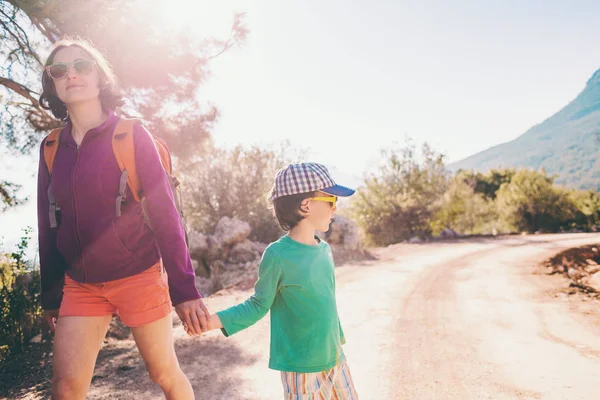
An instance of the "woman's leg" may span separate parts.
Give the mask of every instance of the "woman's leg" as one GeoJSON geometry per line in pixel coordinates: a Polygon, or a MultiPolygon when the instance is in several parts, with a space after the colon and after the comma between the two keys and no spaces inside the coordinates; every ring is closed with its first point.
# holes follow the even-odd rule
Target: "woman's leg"
{"type": "Polygon", "coordinates": [[[194,395],[192,387],[189,381],[180,368],[174,349],[172,319],[171,314],[160,319],[145,325],[137,327],[132,327],[131,330],[139,350],[144,360],[151,379],[161,387],[167,399],[172,400],[194,399],[194,395]]]}
{"type": "Polygon", "coordinates": [[[53,366],[52,398],[57,400],[68,399],[85,399],[90,385],[98,353],[101,347],[112,316],[107,314],[106,316],[65,316],[58,319],[54,341],[53,366]]]}

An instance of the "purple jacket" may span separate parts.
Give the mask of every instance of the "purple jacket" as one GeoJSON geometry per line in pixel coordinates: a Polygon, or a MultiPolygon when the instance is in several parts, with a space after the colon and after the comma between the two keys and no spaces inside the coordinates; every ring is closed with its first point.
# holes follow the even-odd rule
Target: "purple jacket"
{"type": "Polygon", "coordinates": [[[55,158],[51,180],[54,197],[61,210],[58,228],[50,228],[48,190],[50,177],[43,156],[44,141],[41,148],[38,176],[38,216],[42,303],[43,309],[56,309],[60,306],[65,273],[75,281],[83,283],[100,283],[132,276],[149,268],[162,258],[168,277],[171,300],[174,305],[201,297],[195,285],[195,276],[185,239],[183,227],[174,202],[168,179],[148,131],[138,124],[134,129],[135,160],[140,183],[145,198],[144,205],[145,212],[152,229],[147,224],[140,203],[135,203],[128,186],[126,195],[128,200],[123,204],[121,217],[116,216],[116,200],[121,172],[114,156],[111,144],[113,130],[119,118],[112,112],[106,122],[87,132],[79,149],[71,134],[71,123],[67,124],[60,135],[60,144],[55,158]]]}

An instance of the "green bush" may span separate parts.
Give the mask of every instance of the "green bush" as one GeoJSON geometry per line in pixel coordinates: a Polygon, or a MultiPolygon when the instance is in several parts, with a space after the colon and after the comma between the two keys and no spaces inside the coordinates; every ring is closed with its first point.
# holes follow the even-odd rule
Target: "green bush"
{"type": "Polygon", "coordinates": [[[570,222],[570,228],[579,229],[589,231],[596,229],[596,228],[600,222],[600,195],[599,193],[589,190],[587,191],[571,191],[569,194],[570,199],[575,206],[576,210],[575,217],[570,222]]]}
{"type": "Polygon", "coordinates": [[[492,170],[486,173],[460,170],[449,180],[446,174],[442,156],[425,145],[420,155],[416,154],[414,146],[409,143],[403,148],[383,151],[380,166],[377,172],[369,175],[350,203],[347,215],[358,222],[368,243],[374,245],[386,245],[403,241],[414,236],[425,238],[449,228],[461,234],[489,234],[526,231],[556,232],[570,230],[597,230],[600,223],[600,194],[592,191],[576,191],[564,189],[554,184],[554,178],[541,171],[508,169],[492,170]]]}
{"type": "Polygon", "coordinates": [[[200,158],[190,161],[182,168],[183,194],[183,201],[189,227],[200,232],[212,233],[218,221],[225,216],[238,218],[249,223],[252,228],[250,239],[265,242],[276,240],[282,233],[269,207],[266,194],[271,190],[277,171],[285,165],[300,159],[304,151],[292,149],[288,143],[283,143],[280,149],[266,149],[255,146],[247,148],[238,146],[230,150],[215,148],[210,149],[200,158]]]}
{"type": "MultiPolygon", "coordinates": [[[[450,228],[462,234],[484,234],[520,231],[537,231],[554,232],[574,229],[583,230],[596,229],[600,222],[600,195],[596,192],[567,190],[554,185],[554,178],[541,171],[507,169],[493,170],[486,173],[460,170],[452,178],[445,168],[444,157],[425,144],[419,154],[410,140],[403,147],[381,151],[381,161],[377,170],[366,177],[364,183],[340,212],[358,223],[368,245],[386,245],[403,241],[416,236],[423,238],[439,234],[444,228],[450,228]]],[[[219,219],[224,216],[240,218],[252,226],[251,239],[269,243],[282,234],[265,199],[277,170],[287,163],[300,159],[302,152],[291,150],[288,143],[279,150],[239,146],[230,150],[211,147],[201,156],[179,167],[184,183],[184,204],[190,227],[205,233],[212,233],[219,219]]]]}
{"type": "Polygon", "coordinates": [[[17,252],[0,254],[0,357],[23,351],[31,338],[41,333],[42,319],[42,314],[40,292],[40,273],[30,262],[26,261],[26,253],[29,243],[31,229],[27,229],[19,244],[17,252]]]}
{"type": "Polygon", "coordinates": [[[553,185],[554,178],[547,176],[545,171],[518,170],[509,182],[503,184],[498,191],[496,202],[500,216],[515,230],[533,232],[537,231],[548,232],[557,232],[568,227],[569,223],[576,215],[577,209],[570,196],[568,191],[553,185]]]}
{"type": "Polygon", "coordinates": [[[433,234],[436,235],[446,228],[449,228],[461,234],[490,234],[501,229],[501,223],[499,222],[494,201],[489,199],[489,197],[482,193],[477,193],[475,188],[459,174],[451,182],[447,190],[440,199],[438,203],[437,211],[433,217],[431,224],[433,234]]]}
{"type": "Polygon", "coordinates": [[[427,144],[423,145],[420,156],[416,154],[415,147],[409,140],[403,148],[382,151],[381,162],[377,171],[366,178],[364,185],[359,188],[349,204],[348,214],[361,228],[367,243],[375,245],[386,245],[399,242],[417,236],[423,238],[431,235],[431,218],[435,214],[437,202],[444,192],[447,185],[447,173],[443,163],[444,156],[432,150],[427,144]]]}
{"type": "Polygon", "coordinates": [[[505,169],[495,170],[493,169],[486,173],[461,170],[457,172],[456,179],[462,180],[465,183],[472,187],[474,193],[482,195],[485,200],[495,200],[498,191],[503,183],[509,183],[517,171],[514,169],[505,169]]]}

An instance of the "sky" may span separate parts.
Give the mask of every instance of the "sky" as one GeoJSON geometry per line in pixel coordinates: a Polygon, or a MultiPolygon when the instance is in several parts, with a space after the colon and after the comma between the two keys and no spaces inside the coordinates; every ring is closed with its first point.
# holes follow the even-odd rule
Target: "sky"
{"type": "MultiPolygon", "coordinates": [[[[447,156],[447,162],[456,161],[500,143],[512,140],[553,114],[577,96],[593,73],[600,68],[600,53],[598,49],[600,1],[512,1],[460,0],[448,1],[284,0],[269,2],[229,0],[210,1],[156,0],[152,3],[164,17],[164,30],[187,28],[194,34],[227,35],[234,11],[246,13],[245,22],[250,32],[243,47],[231,50],[214,60],[211,65],[212,74],[197,96],[216,105],[222,115],[212,134],[219,146],[274,144],[286,140],[309,151],[310,158],[334,168],[338,182],[359,180],[376,162],[380,150],[401,145],[408,135],[418,143],[426,142],[447,156]]],[[[12,242],[19,227],[35,224],[35,205],[31,203],[0,216],[0,235],[5,237],[5,244],[12,242]]],[[[23,194],[35,199],[35,159],[12,160],[5,157],[1,167],[25,177],[23,194]]]]}

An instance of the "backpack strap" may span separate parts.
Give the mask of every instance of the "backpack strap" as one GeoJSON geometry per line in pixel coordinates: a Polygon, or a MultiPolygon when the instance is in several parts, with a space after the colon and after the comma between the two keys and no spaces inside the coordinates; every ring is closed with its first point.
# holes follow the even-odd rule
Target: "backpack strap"
{"type": "Polygon", "coordinates": [[[138,203],[141,199],[141,187],[137,173],[135,161],[135,154],[133,133],[134,125],[142,123],[138,120],[134,119],[121,119],[117,123],[113,132],[112,145],[113,151],[121,172],[119,187],[119,192],[116,199],[116,210],[117,216],[121,216],[121,205],[126,199],[126,188],[128,184],[135,200],[138,203]]]}
{"type": "Polygon", "coordinates": [[[57,220],[57,214],[60,209],[53,194],[51,182],[52,170],[55,158],[59,147],[60,139],[60,134],[63,128],[58,128],[51,131],[51,133],[43,140],[43,157],[49,173],[49,184],[47,192],[49,203],[49,209],[48,213],[50,222],[50,227],[55,229],[58,225],[57,220]]]}
{"type": "Polygon", "coordinates": [[[181,189],[181,184],[177,177],[173,176],[172,169],[172,160],[169,148],[163,140],[153,135],[152,136],[153,139],[161,160],[161,162],[167,174],[172,193],[176,208],[180,217],[184,231],[186,244],[189,242],[186,227],[186,221],[183,209],[183,205],[181,189]]]}
{"type": "MultiPolygon", "coordinates": [[[[185,218],[183,210],[183,206],[181,190],[181,182],[172,174],[172,160],[168,146],[163,140],[155,136],[152,136],[156,147],[161,159],[161,162],[167,174],[177,210],[185,227],[185,218]]],[[[187,239],[187,232],[186,237],[187,239]]]]}
{"type": "Polygon", "coordinates": [[[171,176],[172,172],[172,162],[169,149],[165,141],[153,135],[151,135],[158,152],[163,166],[168,175],[171,176]]]}
{"type": "Polygon", "coordinates": [[[60,138],[60,134],[63,128],[58,128],[53,130],[52,130],[50,134],[44,139],[43,154],[46,166],[50,175],[52,174],[52,169],[55,157],[57,153],[59,146],[60,138]]]}
{"type": "MultiPolygon", "coordinates": [[[[133,131],[135,125],[142,123],[136,119],[121,119],[117,124],[114,130],[112,144],[114,154],[120,169],[122,171],[119,184],[119,191],[116,200],[116,215],[120,217],[122,204],[126,199],[126,187],[129,186],[135,201],[140,202],[142,198],[142,192],[135,161],[135,155],[133,131]]],[[[185,219],[183,211],[179,180],[172,175],[172,159],[167,144],[161,139],[151,134],[152,139],[160,158],[161,163],[168,176],[176,207],[182,221],[185,230],[185,219]]],[[[185,234],[187,244],[187,231],[185,234]]]]}

